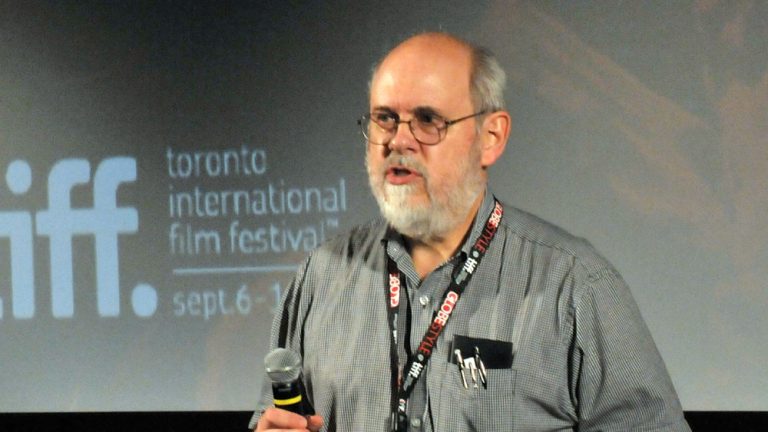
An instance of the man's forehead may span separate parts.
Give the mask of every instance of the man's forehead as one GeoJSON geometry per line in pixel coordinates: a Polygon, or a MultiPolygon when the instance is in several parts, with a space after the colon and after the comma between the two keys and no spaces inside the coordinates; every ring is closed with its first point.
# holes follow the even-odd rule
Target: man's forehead
{"type": "Polygon", "coordinates": [[[467,45],[452,38],[442,35],[421,35],[403,42],[391,51],[383,60],[377,69],[377,73],[393,69],[401,71],[405,74],[423,72],[446,71],[458,75],[469,76],[471,67],[471,50],[467,45]]]}
{"type": "Polygon", "coordinates": [[[407,41],[396,48],[384,59],[375,72],[371,85],[371,104],[382,104],[391,105],[401,103],[406,105],[437,106],[449,100],[469,98],[469,85],[471,69],[471,57],[467,48],[450,40],[426,38],[421,38],[414,41],[407,41]]]}

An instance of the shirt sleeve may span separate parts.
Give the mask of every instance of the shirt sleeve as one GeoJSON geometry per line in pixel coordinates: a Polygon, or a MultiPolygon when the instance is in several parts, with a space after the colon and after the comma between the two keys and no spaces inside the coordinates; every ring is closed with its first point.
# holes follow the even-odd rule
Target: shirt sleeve
{"type": "Polygon", "coordinates": [[[626,284],[616,272],[609,268],[587,275],[583,292],[575,299],[576,309],[575,347],[572,352],[572,393],[576,396],[579,421],[579,431],[651,431],[690,432],[666,368],[626,284]]]}

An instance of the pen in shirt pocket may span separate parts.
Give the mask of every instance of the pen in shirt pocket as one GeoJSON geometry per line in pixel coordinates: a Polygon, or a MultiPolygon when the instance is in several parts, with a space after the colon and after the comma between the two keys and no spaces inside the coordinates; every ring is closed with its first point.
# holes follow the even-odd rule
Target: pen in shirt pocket
{"type": "Polygon", "coordinates": [[[469,370],[473,384],[473,388],[479,388],[478,381],[482,384],[484,388],[487,388],[487,373],[486,368],[480,354],[478,347],[474,347],[474,355],[470,356],[463,356],[461,350],[457,348],[454,351],[454,355],[459,371],[463,386],[468,389],[469,388],[466,371],[469,370]]]}
{"type": "Polygon", "coordinates": [[[479,369],[478,372],[482,383],[484,387],[487,387],[487,374],[485,366],[483,361],[480,355],[480,351],[478,346],[475,346],[474,348],[475,354],[474,352],[475,361],[479,369]]]}
{"type": "Polygon", "coordinates": [[[466,367],[460,350],[455,348],[454,353],[459,370],[463,386],[466,390],[468,387],[465,371],[466,367]]]}

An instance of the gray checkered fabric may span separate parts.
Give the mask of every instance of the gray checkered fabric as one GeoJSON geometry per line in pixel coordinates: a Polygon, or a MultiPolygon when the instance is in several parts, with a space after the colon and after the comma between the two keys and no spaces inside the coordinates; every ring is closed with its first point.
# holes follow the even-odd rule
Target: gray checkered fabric
{"type": "MultiPolygon", "coordinates": [[[[507,205],[497,235],[450,318],[408,406],[410,431],[690,431],[667,371],[628,288],[614,269],[585,241],[507,205]],[[489,365],[487,386],[475,386],[467,372],[468,388],[463,385],[459,369],[451,353],[453,341],[460,336],[495,341],[512,350],[511,365],[504,366],[489,353],[482,357],[489,365]]],[[[405,346],[414,353],[449,282],[452,271],[470,249],[493,205],[493,198],[488,191],[467,241],[455,258],[443,264],[422,281],[418,277],[400,236],[379,219],[325,244],[306,259],[286,293],[272,329],[272,346],[286,347],[302,354],[306,385],[317,412],[325,418],[325,431],[389,431],[391,395],[390,343],[385,282],[387,254],[406,276],[407,288],[399,327],[401,363],[405,361],[405,346]]],[[[261,406],[271,405],[271,392],[266,384],[261,406]]]]}

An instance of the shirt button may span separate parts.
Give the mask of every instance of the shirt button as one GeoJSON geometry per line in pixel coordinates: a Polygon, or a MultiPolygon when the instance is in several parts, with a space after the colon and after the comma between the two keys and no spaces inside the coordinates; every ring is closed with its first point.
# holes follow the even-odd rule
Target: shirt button
{"type": "Polygon", "coordinates": [[[412,428],[420,428],[422,424],[420,419],[416,418],[415,418],[410,421],[412,428]]]}
{"type": "Polygon", "coordinates": [[[426,307],[429,303],[430,302],[430,298],[428,296],[424,295],[419,297],[419,302],[422,307],[426,307]]]}

